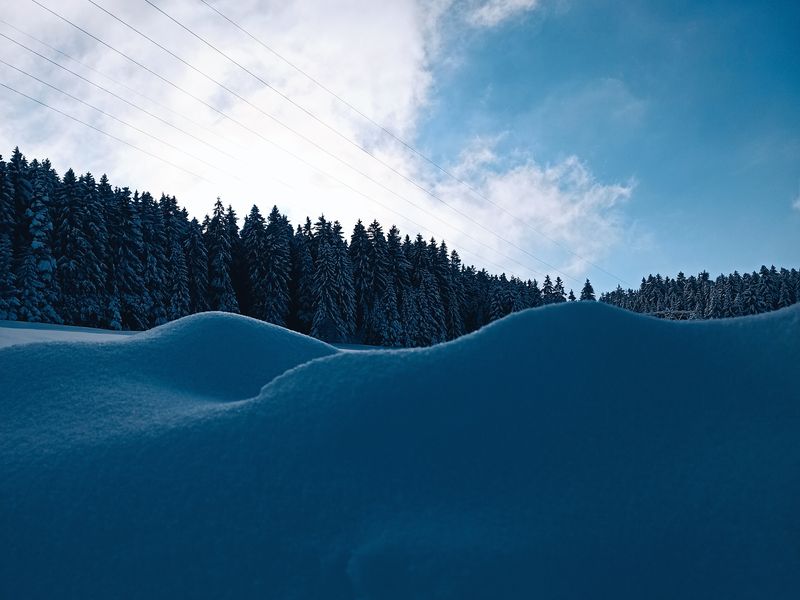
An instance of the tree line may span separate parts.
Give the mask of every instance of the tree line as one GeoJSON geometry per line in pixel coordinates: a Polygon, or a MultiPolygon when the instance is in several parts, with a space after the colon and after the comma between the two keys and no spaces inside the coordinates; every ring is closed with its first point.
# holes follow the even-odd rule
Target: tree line
{"type": "MultiPolygon", "coordinates": [[[[87,326],[118,330],[143,330],[197,312],[217,310],[244,314],[325,340],[395,347],[426,346],[458,337],[515,311],[578,299],[559,277],[545,276],[542,282],[492,274],[463,264],[456,250],[450,251],[444,241],[402,235],[395,225],[386,232],[379,222],[357,223],[348,239],[340,223],[321,216],[293,227],[276,206],[265,217],[254,204],[241,226],[234,210],[217,199],[211,214],[199,222],[166,193],[156,200],[150,193],[112,186],[104,174],[97,182],[90,173],[78,176],[70,169],[60,178],[48,160],[28,162],[17,147],[7,163],[0,156],[0,319],[87,326]]],[[[797,271],[762,267],[761,273],[721,276],[712,282],[707,273],[673,279],[650,275],[636,291],[619,289],[602,295],[600,300],[631,310],[669,318],[714,318],[758,313],[792,304],[800,299],[800,278],[797,271]]],[[[588,278],[579,295],[579,300],[596,300],[588,278]]]]}
{"type": "Polygon", "coordinates": [[[601,301],[633,311],[670,319],[708,319],[725,318],[758,314],[789,306],[800,301],[800,272],[795,268],[790,269],[762,266],[758,272],[740,274],[736,271],[728,275],[721,274],[712,280],[706,271],[687,277],[681,272],[674,278],[650,275],[642,280],[638,290],[624,290],[618,286],[616,290],[600,295],[601,301]]]}
{"type": "MultiPolygon", "coordinates": [[[[98,181],[89,173],[78,176],[70,169],[60,178],[48,160],[28,162],[17,147],[7,163],[0,158],[0,319],[88,326],[119,330],[143,330],[190,314],[210,310],[241,313],[325,340],[399,347],[424,346],[453,339],[517,310],[576,299],[571,289],[568,294],[561,279],[546,276],[542,283],[494,274],[463,264],[456,250],[450,251],[445,242],[402,235],[395,225],[386,232],[378,221],[356,224],[348,241],[340,223],[322,217],[293,227],[276,206],[265,216],[254,205],[240,227],[234,210],[217,199],[211,215],[200,222],[179,206],[175,197],[163,194],[158,200],[148,193],[112,186],[104,174],[98,181]]],[[[580,298],[594,300],[594,292],[588,279],[580,298]]]]}

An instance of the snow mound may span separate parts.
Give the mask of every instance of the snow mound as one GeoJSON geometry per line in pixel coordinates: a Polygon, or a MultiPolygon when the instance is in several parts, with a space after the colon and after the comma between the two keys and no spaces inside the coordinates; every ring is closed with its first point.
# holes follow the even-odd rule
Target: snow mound
{"type": "Polygon", "coordinates": [[[0,436],[13,443],[47,452],[59,451],[63,444],[94,443],[104,437],[127,434],[136,429],[148,429],[157,424],[173,425],[186,418],[196,418],[223,402],[245,399],[257,395],[261,387],[285,371],[313,359],[335,353],[336,349],[320,341],[251,318],[219,312],[208,312],[187,317],[136,335],[122,336],[113,340],[91,341],[84,335],[73,336],[74,341],[11,346],[0,350],[0,436]]]}
{"type": "MultiPolygon", "coordinates": [[[[695,323],[662,322],[594,303],[576,303],[518,313],[457,341],[424,350],[333,352],[280,374],[248,401],[221,403],[165,425],[132,428],[128,434],[99,439],[88,448],[82,431],[65,432],[58,452],[42,452],[0,435],[0,532],[0,596],[47,597],[56,589],[75,597],[468,598],[795,598],[800,585],[800,390],[800,306],[753,318],[695,323]]],[[[13,349],[0,352],[1,391],[15,384],[14,410],[3,409],[3,429],[13,433],[23,426],[32,438],[59,426],[37,385],[63,375],[38,368],[36,385],[23,372],[7,373],[13,349]],[[39,406],[35,421],[19,416],[29,402],[39,406]]],[[[224,333],[244,322],[211,319],[208,339],[225,338],[232,345],[185,347],[184,365],[231,366],[237,336],[224,333]]],[[[130,346],[173,337],[167,327],[125,342],[98,346],[96,354],[81,354],[82,346],[72,346],[73,370],[130,346]]],[[[150,378],[165,355],[130,352],[124,369],[131,381],[150,378]]],[[[83,415],[86,431],[117,417],[119,430],[130,417],[121,398],[109,416],[83,415]]],[[[188,374],[178,391],[198,392],[197,406],[207,405],[204,380],[187,389],[188,374]]],[[[221,381],[213,380],[214,398],[240,397],[247,384],[223,394],[221,381]]],[[[26,346],[29,361],[49,352],[51,345],[26,346]]],[[[111,360],[95,367],[98,374],[113,366],[111,360]]],[[[125,402],[142,402],[134,392],[125,402]]]]}

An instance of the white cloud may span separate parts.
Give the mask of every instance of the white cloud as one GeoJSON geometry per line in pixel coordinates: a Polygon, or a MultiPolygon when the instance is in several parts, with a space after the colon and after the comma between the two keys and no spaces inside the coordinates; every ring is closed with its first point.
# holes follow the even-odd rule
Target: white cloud
{"type": "MultiPolygon", "coordinates": [[[[577,285],[577,279],[590,268],[589,263],[599,261],[623,238],[625,222],[621,208],[631,196],[636,183],[603,184],[595,180],[588,167],[574,156],[551,165],[543,165],[529,157],[517,161],[514,165],[503,168],[492,146],[498,141],[478,139],[463,155],[455,170],[459,177],[466,179],[477,193],[472,193],[450,182],[442,182],[439,189],[442,194],[455,199],[460,209],[473,219],[496,231],[502,231],[528,252],[511,249],[512,258],[543,272],[556,273],[547,264],[558,267],[562,273],[574,278],[570,285],[577,285]]],[[[509,252],[508,246],[494,238],[497,251],[509,252]]],[[[474,223],[462,218],[462,225],[474,228],[474,223]]]]}
{"type": "Polygon", "coordinates": [[[539,4],[539,0],[488,0],[482,4],[472,9],[467,15],[467,19],[472,25],[482,27],[494,27],[505,21],[523,14],[536,8],[539,4]]]}
{"type": "MultiPolygon", "coordinates": [[[[326,154],[177,61],[82,0],[42,1],[251,129],[346,184],[337,183],[70,28],[31,3],[23,3],[6,19],[158,102],[153,103],[24,38],[0,24],[0,29],[205,141],[209,147],[0,39],[0,53],[10,62],[200,158],[198,160],[148,138],[1,65],[1,81],[215,182],[210,184],[142,154],[4,90],[0,90],[0,152],[6,153],[17,144],[29,158],[49,157],[61,173],[71,166],[78,172],[108,173],[111,184],[175,195],[194,217],[202,218],[218,195],[243,217],[254,202],[265,212],[275,203],[296,223],[323,213],[342,222],[348,231],[357,218],[397,224],[404,233],[444,238],[471,263],[528,277],[545,268],[525,252],[534,253],[576,276],[586,264],[433,169],[429,164],[386,136],[194,0],[161,0],[158,4],[320,118],[473,219],[467,219],[398,176],[228,62],[142,2],[134,6],[126,0],[97,1],[248,100],[339,158],[326,154]],[[475,220],[504,237],[503,241],[475,224],[475,220]],[[343,165],[345,161],[374,181],[343,165]]],[[[289,3],[277,0],[214,0],[215,5],[367,114],[408,140],[414,140],[434,83],[432,65],[439,57],[440,22],[453,0],[375,2],[371,0],[305,0],[289,3]]],[[[574,158],[549,166],[516,156],[511,167],[496,149],[500,136],[471,145],[452,168],[490,199],[525,218],[551,238],[591,260],[599,260],[619,239],[621,203],[631,195],[629,185],[604,185],[594,181],[587,166],[574,158]]],[[[534,7],[535,2],[489,2],[476,10],[486,24],[534,7]]]]}
{"type": "Polygon", "coordinates": [[[798,194],[798,195],[795,199],[792,204],[793,209],[800,211],[800,194],[798,194]]]}

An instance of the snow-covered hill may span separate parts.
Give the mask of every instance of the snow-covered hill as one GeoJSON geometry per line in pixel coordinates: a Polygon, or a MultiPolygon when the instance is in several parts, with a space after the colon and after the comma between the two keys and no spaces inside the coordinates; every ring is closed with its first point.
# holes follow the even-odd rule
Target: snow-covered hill
{"type": "Polygon", "coordinates": [[[573,303],[515,314],[461,340],[423,350],[340,352],[320,342],[245,318],[209,312],[115,342],[34,344],[0,349],[0,597],[554,598],[795,598],[800,590],[800,306],[755,318],[679,324],[644,318],[596,303],[573,303]]]}

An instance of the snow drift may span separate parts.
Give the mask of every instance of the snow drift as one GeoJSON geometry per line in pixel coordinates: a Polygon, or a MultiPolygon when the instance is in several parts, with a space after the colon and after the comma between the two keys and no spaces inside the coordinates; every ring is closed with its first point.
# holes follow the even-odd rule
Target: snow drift
{"type": "Polygon", "coordinates": [[[198,315],[120,342],[101,344],[37,344],[0,350],[0,528],[0,596],[19,597],[520,598],[795,598],[800,588],[800,398],[800,306],[748,319],[694,323],[664,323],[594,303],[576,303],[518,313],[457,341],[423,350],[344,352],[283,330],[230,315],[198,315]]]}

